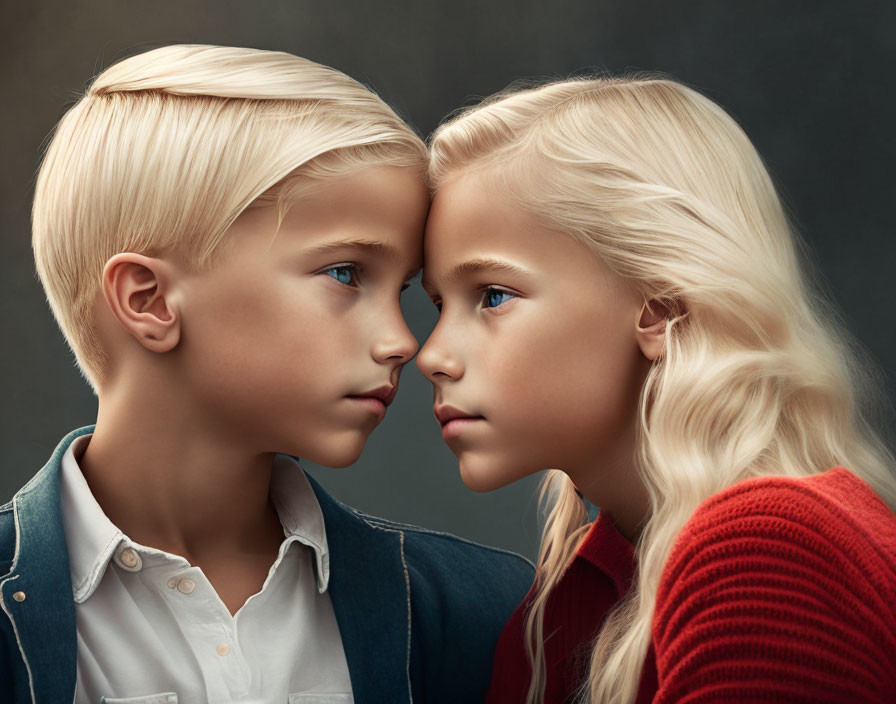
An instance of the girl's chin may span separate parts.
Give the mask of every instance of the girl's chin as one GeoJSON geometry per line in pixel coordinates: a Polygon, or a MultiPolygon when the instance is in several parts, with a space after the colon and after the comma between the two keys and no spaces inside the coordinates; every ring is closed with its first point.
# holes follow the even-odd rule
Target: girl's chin
{"type": "Polygon", "coordinates": [[[505,487],[533,472],[520,472],[518,465],[514,470],[504,467],[497,466],[495,462],[486,462],[484,458],[465,456],[469,453],[461,453],[458,458],[461,478],[465,485],[474,492],[488,492],[505,487]]]}

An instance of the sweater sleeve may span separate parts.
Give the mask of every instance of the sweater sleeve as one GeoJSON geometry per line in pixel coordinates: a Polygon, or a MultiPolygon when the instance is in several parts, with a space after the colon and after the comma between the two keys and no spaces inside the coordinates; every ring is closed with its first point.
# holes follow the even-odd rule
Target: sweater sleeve
{"type": "Polygon", "coordinates": [[[896,575],[893,514],[877,499],[850,511],[798,479],[766,478],[743,482],[702,504],[682,530],[661,577],[653,623],[659,689],[654,703],[759,702],[896,702],[896,619],[894,615],[896,575]]]}

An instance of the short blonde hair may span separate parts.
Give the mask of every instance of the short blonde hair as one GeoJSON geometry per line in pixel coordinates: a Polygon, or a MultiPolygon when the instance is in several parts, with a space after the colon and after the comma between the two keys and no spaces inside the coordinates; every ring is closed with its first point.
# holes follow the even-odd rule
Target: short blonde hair
{"type": "Polygon", "coordinates": [[[284,200],[301,191],[301,184],[329,179],[375,163],[425,168],[427,156],[424,142],[382,99],[361,84],[336,70],[287,53],[245,48],[202,45],[170,45],[124,59],[99,74],[79,100],[60,120],[38,173],[32,215],[34,260],[51,308],[85,378],[96,391],[110,362],[92,321],[92,306],[100,287],[104,263],[117,252],[130,251],[153,256],[174,251],[195,269],[208,268],[226,247],[226,231],[241,212],[258,198],[278,201],[283,216],[284,200]]]}

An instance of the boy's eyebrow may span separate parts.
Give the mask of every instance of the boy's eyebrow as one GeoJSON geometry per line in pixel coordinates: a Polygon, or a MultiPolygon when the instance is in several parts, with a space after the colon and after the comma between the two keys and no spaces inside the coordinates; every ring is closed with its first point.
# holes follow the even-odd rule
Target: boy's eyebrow
{"type": "Polygon", "coordinates": [[[393,245],[376,240],[360,239],[350,239],[316,245],[303,250],[303,253],[309,255],[317,255],[328,254],[343,250],[352,248],[365,250],[380,257],[397,261],[401,260],[401,253],[393,245]]]}
{"type": "MultiPolygon", "coordinates": [[[[530,272],[518,266],[502,260],[487,258],[477,258],[462,262],[451,269],[441,280],[445,284],[450,284],[472,275],[482,273],[495,273],[527,278],[533,276],[530,272]]],[[[436,290],[430,279],[426,275],[426,270],[424,266],[424,272],[421,283],[425,290],[436,290]]]]}

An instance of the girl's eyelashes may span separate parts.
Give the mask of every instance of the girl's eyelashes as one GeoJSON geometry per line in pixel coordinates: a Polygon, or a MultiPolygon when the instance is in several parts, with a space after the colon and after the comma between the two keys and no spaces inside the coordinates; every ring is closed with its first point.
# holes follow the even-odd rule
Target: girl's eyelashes
{"type": "Polygon", "coordinates": [[[517,295],[505,290],[493,287],[488,287],[484,290],[483,299],[483,308],[497,308],[510,299],[517,297],[517,295]]]}
{"type": "MultiPolygon", "coordinates": [[[[509,300],[519,297],[519,295],[506,290],[490,286],[485,286],[480,289],[482,308],[498,308],[509,300]]],[[[432,295],[431,300],[440,313],[442,310],[442,299],[432,295]]]]}
{"type": "Polygon", "coordinates": [[[358,285],[358,276],[360,269],[357,264],[350,263],[348,264],[342,264],[325,269],[321,273],[328,275],[344,285],[353,287],[358,285]]]}

